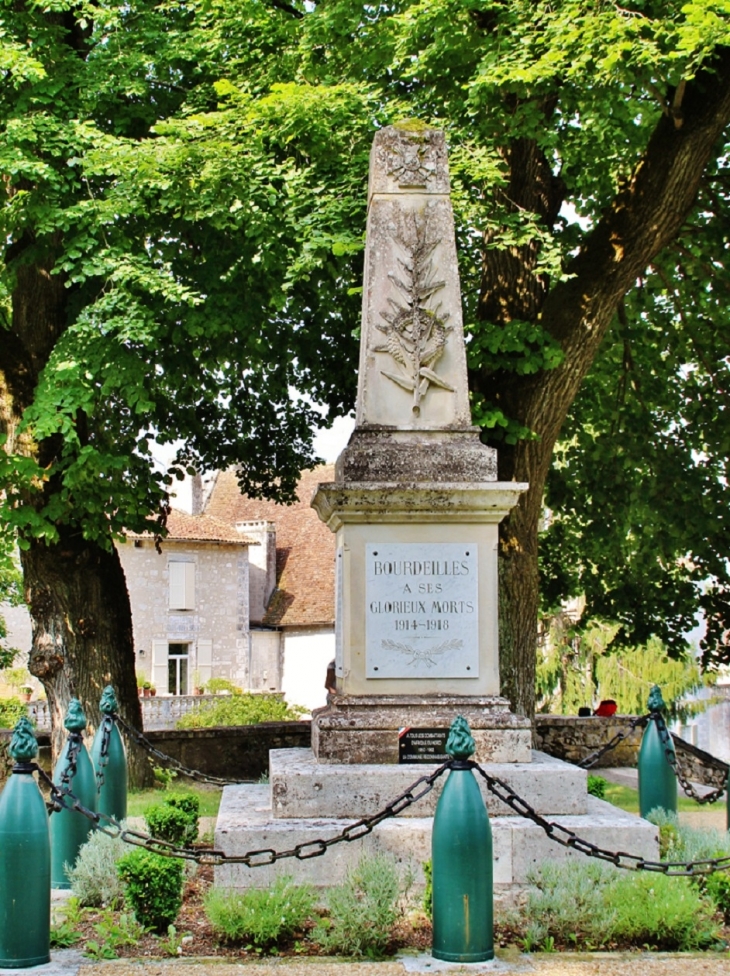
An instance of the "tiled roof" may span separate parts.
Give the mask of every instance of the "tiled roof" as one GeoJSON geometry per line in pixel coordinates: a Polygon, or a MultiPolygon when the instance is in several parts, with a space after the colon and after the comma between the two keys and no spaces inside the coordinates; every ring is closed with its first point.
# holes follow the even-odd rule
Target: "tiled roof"
{"type": "MultiPolygon", "coordinates": [[[[197,515],[191,515],[176,509],[172,509],[167,520],[168,535],[165,540],[172,541],[198,541],[221,542],[243,545],[256,545],[256,541],[237,531],[235,525],[207,514],[197,515]]],[[[153,538],[152,533],[129,533],[129,538],[153,538]]]]}
{"type": "Polygon", "coordinates": [[[236,522],[267,520],[275,523],[277,554],[277,587],[272,596],[263,623],[270,626],[332,626],[334,622],[334,535],[320,520],[310,504],[318,483],[334,481],[334,465],[325,465],[303,473],[297,489],[298,501],[290,506],[250,498],[240,493],[234,470],[219,473],[206,506],[206,514],[235,526],[236,522]]]}

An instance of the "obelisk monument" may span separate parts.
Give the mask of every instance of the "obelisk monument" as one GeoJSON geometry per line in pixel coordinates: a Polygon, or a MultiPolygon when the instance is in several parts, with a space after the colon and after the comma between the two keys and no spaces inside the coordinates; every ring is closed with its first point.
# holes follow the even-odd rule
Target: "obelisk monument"
{"type": "MultiPolygon", "coordinates": [[[[655,859],[658,849],[654,826],[586,794],[586,771],[531,750],[530,721],[512,714],[500,694],[497,619],[497,525],[528,486],[496,481],[496,453],[479,442],[479,431],[470,424],[460,297],[444,135],[434,130],[402,124],[377,132],[371,159],[357,425],[336,467],[335,482],[319,486],[312,504],[336,535],[337,585],[337,691],[312,719],[312,749],[274,749],[269,755],[270,784],[245,784],[225,788],[216,828],[215,845],[231,856],[259,850],[263,859],[256,868],[234,863],[215,866],[217,886],[240,889],[270,886],[282,867],[267,860],[272,851],[302,849],[305,859],[291,858],[286,864],[296,881],[324,889],[340,883],[364,853],[384,852],[414,868],[418,886],[426,882],[420,865],[430,857],[432,819],[440,786],[369,831],[357,826],[361,818],[373,817],[412,786],[418,775],[408,762],[419,761],[421,774],[434,772],[441,760],[431,748],[459,713],[468,720],[477,746],[476,759],[544,816],[552,817],[593,843],[655,859]],[[323,844],[355,826],[358,832],[322,858],[323,844]],[[400,749],[408,735],[415,749],[411,759],[400,749]]],[[[517,816],[482,785],[493,822],[495,892],[509,898],[524,890],[537,862],[575,854],[553,844],[532,821],[517,816]]]]}
{"type": "Polygon", "coordinates": [[[497,526],[528,485],[496,481],[496,452],[482,444],[470,416],[460,289],[444,132],[406,123],[377,132],[371,153],[356,426],[349,443],[338,460],[333,483],[320,485],[312,504],[336,536],[336,695],[313,716],[313,751],[318,762],[387,763],[398,761],[398,733],[404,728],[447,728],[457,713],[465,715],[472,727],[480,761],[525,762],[530,760],[530,722],[512,715],[500,695],[497,608],[497,526]]]}

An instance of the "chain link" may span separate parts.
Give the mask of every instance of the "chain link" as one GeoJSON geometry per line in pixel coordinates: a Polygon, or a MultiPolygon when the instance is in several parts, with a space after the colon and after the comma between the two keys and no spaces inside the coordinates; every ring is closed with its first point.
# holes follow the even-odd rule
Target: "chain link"
{"type": "Polygon", "coordinates": [[[299,860],[305,860],[325,854],[330,847],[343,842],[352,842],[370,833],[379,823],[402,812],[432,790],[435,783],[449,768],[451,763],[447,762],[428,775],[422,777],[409,786],[406,791],[376,814],[350,824],[334,837],[304,842],[284,851],[276,851],[270,848],[249,851],[241,855],[228,855],[219,849],[203,850],[178,846],[125,826],[112,816],[87,809],[73,794],[68,784],[58,785],[35,763],[30,764],[50,789],[51,801],[48,808],[57,809],[66,808],[79,813],[91,821],[98,830],[136,846],[142,847],[162,855],[197,861],[202,864],[242,863],[251,868],[273,864],[280,860],[293,857],[299,860]]]}
{"type": "Polygon", "coordinates": [[[240,780],[232,779],[210,775],[194,769],[187,767],[179,761],[156,748],[144,734],[130,725],[115,712],[112,717],[128,736],[149,753],[169,767],[186,776],[195,780],[217,786],[240,785],[240,780]]]}
{"type": "Polygon", "coordinates": [[[666,758],[684,792],[699,804],[711,804],[716,802],[725,794],[726,788],[725,784],[711,792],[704,795],[699,794],[684,774],[679,763],[675,748],[663,717],[660,712],[655,711],[650,714],[650,719],[655,721],[665,753],[666,758]]]}
{"type": "MultiPolygon", "coordinates": [[[[53,799],[55,790],[58,794],[62,792],[71,795],[71,783],[76,774],[78,757],[83,746],[83,738],[81,732],[69,732],[65,754],[66,762],[61,772],[60,781],[57,788],[53,783],[54,789],[50,792],[53,799]]],[[[54,800],[48,810],[49,816],[62,809],[63,804],[54,800]]],[[[33,764],[42,774],[44,779],[50,779],[37,765],[33,764]]]]}
{"type": "Polygon", "coordinates": [[[562,846],[627,870],[642,870],[674,876],[695,876],[730,870],[730,856],[686,862],[658,862],[621,851],[610,851],[582,838],[568,828],[537,813],[531,805],[501,780],[491,776],[476,762],[449,761],[415,782],[406,791],[376,814],[350,824],[334,837],[308,841],[282,851],[266,848],[249,851],[241,855],[229,855],[217,849],[205,850],[177,846],[125,826],[112,816],[89,810],[74,796],[69,785],[59,786],[36,764],[30,764],[51,789],[51,809],[67,808],[77,812],[91,820],[98,830],[132,844],[165,856],[176,857],[214,865],[241,863],[251,868],[270,865],[287,858],[295,858],[301,861],[324,855],[333,845],[361,839],[386,819],[397,816],[432,790],[435,783],[446,771],[453,768],[472,769],[485,780],[488,789],[500,800],[518,814],[541,827],[549,838],[562,846]]]}
{"type": "Polygon", "coordinates": [[[620,731],[606,744],[587,756],[577,764],[578,768],[590,769],[601,758],[634,732],[637,727],[645,727],[650,719],[650,715],[648,714],[636,718],[632,720],[627,729],[620,731]]]}
{"type": "Polygon", "coordinates": [[[104,771],[109,761],[109,750],[114,719],[110,714],[104,714],[102,718],[100,727],[101,735],[100,751],[98,764],[95,773],[97,784],[97,793],[100,794],[105,781],[105,775],[104,771]]]}
{"type": "Polygon", "coordinates": [[[621,851],[615,852],[600,847],[580,837],[572,830],[556,822],[548,820],[536,812],[532,806],[517,794],[504,782],[491,776],[476,763],[470,763],[471,767],[484,779],[489,790],[504,803],[520,815],[540,826],[551,839],[562,846],[578,851],[590,857],[609,862],[622,869],[651,871],[673,876],[689,876],[704,875],[719,871],[730,870],[730,856],[686,862],[661,862],[653,861],[621,851]]]}
{"type": "MultiPolygon", "coordinates": [[[[82,743],[81,733],[68,734],[67,760],[58,785],[35,763],[29,764],[50,789],[49,815],[64,808],[80,813],[92,822],[98,830],[132,844],[165,856],[177,857],[208,864],[241,863],[251,868],[270,865],[287,858],[295,858],[302,861],[323,855],[335,844],[360,840],[384,820],[397,816],[430,792],[439,778],[450,768],[470,769],[483,778],[489,791],[516,813],[541,827],[549,838],[562,846],[627,870],[644,870],[672,876],[695,876],[730,870],[730,856],[686,862],[667,862],[653,861],[621,851],[610,851],[582,838],[565,826],[545,818],[503,781],[487,773],[477,762],[449,761],[430,774],[419,778],[402,794],[377,813],[350,824],[334,837],[304,842],[282,852],[267,848],[249,851],[240,855],[228,855],[219,849],[205,850],[178,846],[125,826],[113,817],[87,809],[73,793],[71,788],[82,743]]],[[[684,790],[700,803],[715,802],[724,792],[725,786],[704,797],[699,796],[681,771],[664,719],[658,711],[634,720],[626,731],[619,733],[604,747],[584,759],[579,766],[586,768],[630,734],[637,727],[656,721],[667,758],[684,790]]],[[[151,753],[186,775],[219,785],[230,785],[233,781],[192,770],[158,750],[143,734],[130,726],[116,714],[108,719],[116,720],[131,737],[151,753]]],[[[102,741],[102,756],[108,758],[110,727],[108,734],[102,741]]]]}

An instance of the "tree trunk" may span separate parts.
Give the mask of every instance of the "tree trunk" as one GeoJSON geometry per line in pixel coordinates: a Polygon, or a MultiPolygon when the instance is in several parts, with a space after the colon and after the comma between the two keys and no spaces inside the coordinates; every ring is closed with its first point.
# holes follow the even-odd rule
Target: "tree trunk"
{"type": "MultiPolygon", "coordinates": [[[[84,538],[80,525],[59,526],[60,540],[54,544],[26,537],[29,548],[21,552],[26,597],[32,620],[33,638],[28,669],[42,681],[47,695],[51,720],[54,763],[66,738],[63,720],[70,697],[79,697],[93,727],[98,725],[100,693],[107,682],[114,686],[121,716],[135,728],[143,728],[136,681],[130,604],[124,574],[116,550],[107,551],[84,538]]],[[[0,431],[8,435],[7,451],[34,456],[42,466],[51,472],[60,447],[54,439],[33,443],[27,434],[16,437],[17,425],[25,409],[32,403],[39,377],[69,319],[68,305],[73,299],[73,289],[67,288],[63,275],[52,273],[55,255],[53,247],[33,262],[22,262],[23,251],[35,243],[30,235],[11,248],[9,256],[19,258],[12,300],[12,322],[0,345],[0,431]]],[[[153,782],[151,766],[136,747],[129,746],[130,781],[140,785],[153,782]]],[[[59,486],[53,473],[43,492],[26,494],[22,485],[18,486],[25,503],[41,507],[59,486]]]]}
{"type": "MultiPolygon", "coordinates": [[[[80,700],[91,726],[97,729],[100,719],[99,702],[104,687],[109,683],[115,688],[121,717],[134,728],[142,728],[141,710],[136,684],[131,612],[123,570],[116,550],[109,552],[65,529],[60,542],[52,546],[36,540],[22,554],[26,598],[32,617],[33,635],[29,669],[42,683],[46,692],[52,725],[52,743],[54,764],[66,740],[64,719],[69,700],[74,696],[80,700]]],[[[127,742],[131,782],[148,785],[152,779],[151,766],[143,751],[127,742]]]]}

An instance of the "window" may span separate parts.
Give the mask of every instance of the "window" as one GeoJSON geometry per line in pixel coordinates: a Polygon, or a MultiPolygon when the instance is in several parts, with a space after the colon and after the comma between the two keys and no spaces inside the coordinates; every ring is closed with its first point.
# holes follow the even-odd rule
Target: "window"
{"type": "Polygon", "coordinates": [[[195,608],[195,564],[191,562],[182,562],[172,561],[168,563],[169,585],[169,610],[191,610],[195,608]]]}
{"type": "Polygon", "coordinates": [[[168,648],[168,693],[172,695],[187,695],[189,691],[188,682],[189,666],[189,643],[169,643],[168,648]]]}

